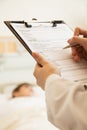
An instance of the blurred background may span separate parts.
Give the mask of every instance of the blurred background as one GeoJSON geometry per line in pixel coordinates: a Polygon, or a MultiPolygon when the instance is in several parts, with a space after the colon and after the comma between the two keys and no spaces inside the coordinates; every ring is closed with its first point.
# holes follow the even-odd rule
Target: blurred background
{"type": "Polygon", "coordinates": [[[35,62],[33,59],[19,42],[13,35],[6,26],[3,22],[5,20],[21,20],[30,21],[33,19],[31,18],[36,18],[39,20],[63,20],[73,29],[77,26],[87,29],[87,0],[0,0],[0,86],[1,90],[4,86],[11,84],[23,82],[28,82],[35,83],[35,79],[33,76],[33,71],[35,63],[35,62]]]}

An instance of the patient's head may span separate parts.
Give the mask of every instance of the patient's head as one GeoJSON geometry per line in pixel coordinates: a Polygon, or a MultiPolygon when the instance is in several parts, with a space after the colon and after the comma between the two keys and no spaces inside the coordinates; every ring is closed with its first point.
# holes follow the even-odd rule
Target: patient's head
{"type": "Polygon", "coordinates": [[[33,94],[33,89],[31,84],[27,83],[24,83],[20,84],[13,90],[12,95],[13,99],[15,97],[28,96],[32,96],[33,94]]]}

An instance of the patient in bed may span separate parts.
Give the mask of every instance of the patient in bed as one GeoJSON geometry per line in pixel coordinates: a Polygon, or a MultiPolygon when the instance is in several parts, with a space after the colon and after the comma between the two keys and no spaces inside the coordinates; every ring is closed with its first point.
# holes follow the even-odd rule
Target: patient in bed
{"type": "Polygon", "coordinates": [[[13,87],[11,91],[11,97],[9,101],[9,97],[7,101],[0,104],[0,130],[58,130],[51,124],[50,123],[47,118],[46,106],[45,101],[45,94],[43,90],[40,87],[36,86],[31,85],[33,84],[27,83],[22,83],[18,85],[13,87]]]}

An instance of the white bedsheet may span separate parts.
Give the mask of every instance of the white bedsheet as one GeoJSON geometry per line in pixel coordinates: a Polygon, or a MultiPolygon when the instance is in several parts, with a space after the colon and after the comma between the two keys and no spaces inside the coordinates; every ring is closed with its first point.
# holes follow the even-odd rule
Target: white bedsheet
{"type": "Polygon", "coordinates": [[[44,98],[36,97],[26,97],[24,98],[19,98],[11,99],[0,104],[0,130],[59,130],[53,126],[49,121],[48,123],[46,111],[45,102],[44,98]]]}

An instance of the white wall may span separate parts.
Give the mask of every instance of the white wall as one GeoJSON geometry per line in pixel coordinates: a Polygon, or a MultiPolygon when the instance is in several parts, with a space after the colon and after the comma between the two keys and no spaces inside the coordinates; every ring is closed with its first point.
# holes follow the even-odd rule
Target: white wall
{"type": "Polygon", "coordinates": [[[3,23],[4,20],[30,20],[34,17],[40,20],[46,20],[61,19],[65,20],[66,24],[67,23],[73,28],[77,26],[84,27],[82,28],[87,28],[87,2],[86,2],[87,0],[0,0],[0,35],[6,35],[11,34],[9,30],[7,28],[3,23]]]}

